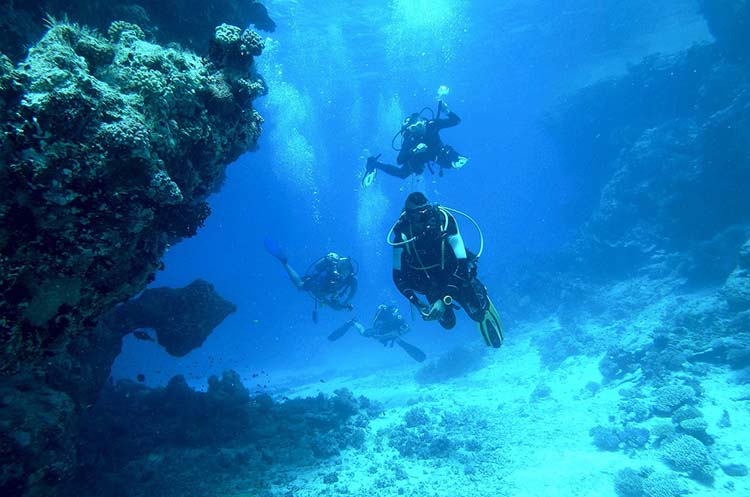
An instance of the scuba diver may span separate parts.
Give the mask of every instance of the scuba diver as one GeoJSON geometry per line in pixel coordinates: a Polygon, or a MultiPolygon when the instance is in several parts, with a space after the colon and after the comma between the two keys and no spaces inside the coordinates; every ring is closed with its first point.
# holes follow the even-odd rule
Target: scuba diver
{"type": "Polygon", "coordinates": [[[485,287],[477,277],[477,261],[483,251],[483,238],[480,230],[480,249],[476,255],[466,249],[453,213],[466,217],[479,229],[475,221],[467,215],[459,211],[435,204],[431,204],[423,193],[413,192],[407,197],[404,209],[388,234],[387,242],[394,247],[393,280],[399,291],[418,309],[424,320],[436,320],[446,329],[452,329],[456,323],[455,310],[462,307],[471,319],[478,323],[479,330],[486,344],[496,348],[501,346],[504,338],[501,321],[485,287]],[[424,294],[429,303],[424,303],[416,294],[424,294]]]}
{"type": "Polygon", "coordinates": [[[306,292],[313,298],[315,305],[312,315],[313,322],[317,323],[317,311],[319,306],[327,306],[335,310],[351,310],[355,307],[350,302],[357,290],[357,266],[353,259],[331,252],[312,263],[302,277],[289,263],[287,256],[271,238],[265,238],[264,244],[269,253],[281,262],[291,281],[298,289],[306,292]]]}
{"type": "Polygon", "coordinates": [[[405,119],[399,131],[392,140],[392,148],[399,152],[396,161],[400,167],[378,161],[380,154],[367,158],[365,174],[362,180],[362,185],[368,188],[374,181],[378,169],[385,173],[403,179],[413,174],[418,175],[423,173],[426,166],[434,174],[433,164],[437,164],[439,168],[439,176],[443,175],[443,169],[460,169],[468,162],[468,158],[461,155],[449,145],[443,144],[439,134],[440,130],[458,125],[461,121],[459,117],[449,109],[446,103],[442,99],[438,101],[437,114],[428,119],[422,115],[427,110],[432,110],[427,107],[418,112],[413,113],[405,119]],[[396,148],[393,143],[400,134],[402,138],[401,148],[396,148]],[[440,118],[441,111],[445,112],[446,118],[440,118]]]}
{"type": "Polygon", "coordinates": [[[426,354],[418,348],[402,340],[401,337],[409,331],[409,325],[404,320],[400,314],[396,306],[388,306],[380,304],[374,316],[371,328],[366,328],[355,318],[348,321],[334,331],[328,336],[328,340],[333,341],[337,340],[344,336],[350,328],[355,327],[362,336],[375,339],[385,346],[393,347],[394,343],[398,345],[417,362],[422,362],[426,359],[426,354]]]}

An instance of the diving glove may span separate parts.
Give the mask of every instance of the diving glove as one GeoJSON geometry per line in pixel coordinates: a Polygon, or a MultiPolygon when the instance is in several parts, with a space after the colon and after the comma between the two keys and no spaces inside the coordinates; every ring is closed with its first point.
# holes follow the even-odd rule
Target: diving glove
{"type": "Polygon", "coordinates": [[[480,332],[486,344],[491,347],[498,348],[502,345],[504,338],[501,321],[496,309],[489,297],[487,297],[489,304],[481,321],[477,323],[480,332]]]}

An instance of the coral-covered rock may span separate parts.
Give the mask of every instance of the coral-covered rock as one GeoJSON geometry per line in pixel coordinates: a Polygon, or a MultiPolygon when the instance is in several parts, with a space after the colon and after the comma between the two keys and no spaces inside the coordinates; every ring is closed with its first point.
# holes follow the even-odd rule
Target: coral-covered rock
{"type": "Polygon", "coordinates": [[[715,467],[710,454],[706,446],[697,439],[688,435],[681,435],[663,445],[662,450],[662,458],[671,466],[676,470],[687,473],[690,477],[700,481],[708,481],[712,480],[715,467]]]}
{"type": "Polygon", "coordinates": [[[670,416],[679,408],[687,404],[695,403],[696,399],[695,391],[692,387],[685,385],[669,385],[656,390],[652,406],[655,413],[662,416],[670,416]]]}
{"type": "Polygon", "coordinates": [[[70,21],[88,25],[105,33],[111,22],[120,20],[142,26],[144,34],[141,39],[155,40],[162,44],[178,43],[185,48],[203,55],[207,52],[206,41],[210,38],[215,26],[225,23],[241,26],[255,25],[258,30],[274,31],[276,26],[264,5],[257,0],[213,0],[209,3],[198,0],[140,0],[135,4],[131,0],[83,1],[53,0],[28,0],[0,6],[0,49],[14,60],[19,60],[24,54],[26,48],[37,40],[45,30],[44,17],[66,18],[70,21]]]}
{"type": "Polygon", "coordinates": [[[748,0],[699,0],[701,12],[706,19],[710,30],[725,55],[739,61],[750,62],[747,56],[747,48],[750,44],[750,4],[748,0]]]}
{"type": "Polygon", "coordinates": [[[732,311],[742,311],[750,309],[750,240],[744,244],[740,250],[738,264],[734,271],[729,275],[721,291],[722,295],[726,300],[732,311]]]}
{"type": "Polygon", "coordinates": [[[177,289],[167,287],[148,289],[134,299],[117,307],[103,317],[103,322],[111,328],[117,330],[121,336],[140,328],[151,328],[156,331],[158,342],[172,355],[179,357],[183,356],[201,345],[212,331],[230,314],[236,311],[236,306],[219,295],[210,283],[199,279],[185,287],[177,289]]]}
{"type": "Polygon", "coordinates": [[[595,277],[629,274],[636,269],[659,275],[675,273],[686,276],[696,283],[717,282],[731,270],[738,237],[745,235],[740,227],[750,222],[750,199],[742,187],[750,182],[750,170],[744,166],[750,159],[750,77],[745,69],[724,56],[721,45],[700,45],[675,55],[649,57],[631,68],[625,77],[600,82],[582,90],[565,101],[548,121],[561,146],[565,166],[574,169],[572,176],[578,179],[574,209],[585,226],[579,238],[571,245],[572,257],[582,263],[581,270],[595,277]]]}
{"type": "Polygon", "coordinates": [[[71,477],[76,468],[75,427],[78,419],[73,401],[65,394],[51,389],[38,380],[28,375],[0,377],[0,492],[3,496],[16,497],[31,495],[42,497],[58,495],[60,482],[71,477]]]}
{"type": "Polygon", "coordinates": [[[247,81],[251,79],[252,57],[245,57],[233,70],[243,67],[243,79],[191,53],[147,43],[139,26],[121,22],[110,27],[109,39],[73,24],[53,23],[44,38],[30,49],[28,58],[9,74],[6,60],[0,90],[4,98],[4,153],[0,159],[0,252],[4,269],[0,274],[0,316],[3,371],[12,371],[40,357],[49,348],[61,349],[65,341],[93,328],[100,314],[142,290],[161,266],[160,259],[169,244],[194,234],[209,213],[206,197],[221,186],[226,166],[257,143],[262,119],[252,107],[253,94],[247,93],[247,81]],[[217,80],[228,90],[219,100],[215,93],[217,80]]]}
{"type": "Polygon", "coordinates": [[[105,388],[99,402],[85,415],[79,453],[82,469],[79,482],[71,486],[70,495],[215,495],[222,476],[241,473],[260,486],[267,477],[264,472],[272,466],[286,465],[291,469],[337,454],[346,447],[361,446],[368,420],[365,410],[369,403],[364,399],[355,399],[350,392],[342,390],[332,397],[322,395],[278,402],[267,396],[251,397],[235,371],[225,371],[221,377],[210,377],[207,393],[193,390],[182,376],[173,377],[165,388],[152,389],[131,381],[122,381],[105,388]],[[136,488],[123,489],[119,484],[141,474],[136,488]],[[197,466],[204,470],[196,473],[197,466]]]}

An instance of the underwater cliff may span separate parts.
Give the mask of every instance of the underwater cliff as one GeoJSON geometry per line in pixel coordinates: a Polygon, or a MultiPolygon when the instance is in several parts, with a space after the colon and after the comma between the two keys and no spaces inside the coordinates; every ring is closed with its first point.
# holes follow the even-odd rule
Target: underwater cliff
{"type": "MultiPolygon", "coordinates": [[[[161,259],[167,247],[195,234],[210,212],[206,198],[221,187],[226,166],[257,145],[263,121],[252,102],[267,91],[261,77],[254,71],[254,58],[261,54],[265,42],[256,32],[222,23],[201,25],[200,45],[205,57],[172,43],[184,41],[166,29],[158,31],[162,44],[148,34],[159,28],[155,11],[142,26],[106,16],[124,5],[109,1],[104,12],[87,3],[28,2],[16,10],[12,3],[3,5],[5,30],[2,50],[17,59],[17,63],[0,53],[0,111],[3,128],[0,165],[0,319],[3,397],[2,457],[8,463],[1,483],[5,495],[54,495],[56,486],[74,474],[77,419],[84,407],[94,402],[120,349],[121,334],[97,329],[97,321],[105,312],[142,291],[162,265],[161,259]],[[83,24],[97,15],[98,25],[83,24]],[[47,18],[31,14],[43,10],[47,18]],[[21,56],[20,46],[29,47],[21,56]]],[[[205,24],[221,19],[249,22],[246,11],[225,15],[217,6],[214,17],[200,17],[205,24]]]]}

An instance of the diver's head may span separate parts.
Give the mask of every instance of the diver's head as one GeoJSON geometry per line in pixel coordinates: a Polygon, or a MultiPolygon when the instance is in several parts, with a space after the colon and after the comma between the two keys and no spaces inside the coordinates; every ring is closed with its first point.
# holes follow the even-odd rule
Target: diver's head
{"type": "Polygon", "coordinates": [[[351,258],[342,256],[334,252],[329,252],[326,256],[326,260],[330,263],[329,270],[333,276],[343,279],[346,279],[354,273],[354,267],[351,258]]]}
{"type": "Polygon", "coordinates": [[[407,117],[404,121],[402,128],[405,135],[409,136],[420,137],[425,134],[426,130],[427,121],[421,117],[419,113],[414,113],[407,117]]]}
{"type": "Polygon", "coordinates": [[[427,225],[434,216],[435,207],[432,205],[424,194],[420,192],[412,192],[406,199],[404,208],[405,218],[410,223],[421,226],[427,225]]]}

